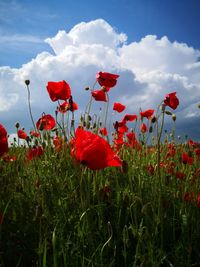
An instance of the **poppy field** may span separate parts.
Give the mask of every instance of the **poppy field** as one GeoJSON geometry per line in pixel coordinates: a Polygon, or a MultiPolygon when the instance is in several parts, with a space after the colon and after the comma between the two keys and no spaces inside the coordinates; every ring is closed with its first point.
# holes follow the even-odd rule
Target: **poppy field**
{"type": "Polygon", "coordinates": [[[31,84],[29,80],[25,81],[28,99],[28,110],[33,128],[28,132],[17,122],[15,126],[17,136],[9,145],[7,129],[0,123],[0,267],[16,266],[59,267],[100,266],[165,267],[200,266],[200,182],[200,143],[190,138],[175,138],[176,110],[180,104],[177,92],[170,92],[158,101],[158,106],[143,110],[136,114],[126,113],[126,105],[109,99],[109,93],[116,85],[120,75],[100,71],[96,76],[93,86],[84,88],[88,94],[88,103],[78,121],[75,121],[75,114],[80,108],[73,98],[73,90],[66,81],[49,81],[46,88],[51,101],[55,102],[55,111],[50,114],[43,113],[35,122],[31,105],[31,84]],[[92,114],[92,108],[98,100],[104,106],[100,115],[92,114]],[[171,120],[171,132],[165,131],[165,119],[171,120]],[[118,115],[116,121],[114,114],[118,115]],[[23,139],[24,145],[20,145],[23,139]]]}

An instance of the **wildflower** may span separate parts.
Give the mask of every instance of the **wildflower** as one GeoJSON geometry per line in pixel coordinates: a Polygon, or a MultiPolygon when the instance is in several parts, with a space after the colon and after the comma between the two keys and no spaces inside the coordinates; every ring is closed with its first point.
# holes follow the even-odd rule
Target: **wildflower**
{"type": "Polygon", "coordinates": [[[105,128],[101,128],[99,129],[99,133],[103,136],[108,136],[108,133],[106,128],[104,127],[105,128]]]}
{"type": "Polygon", "coordinates": [[[62,138],[58,136],[56,136],[55,138],[54,136],[53,143],[56,151],[59,152],[61,151],[64,144],[64,142],[63,138],[62,138]]]}
{"type": "Polygon", "coordinates": [[[40,137],[40,133],[37,131],[32,131],[34,130],[30,131],[30,135],[33,137],[35,137],[39,138],[40,137]]]}
{"type": "Polygon", "coordinates": [[[89,168],[92,170],[96,170],[105,168],[111,166],[121,166],[121,162],[120,158],[116,155],[115,155],[108,142],[99,136],[95,134],[88,131],[86,131],[80,128],[77,128],[75,135],[75,140],[73,146],[72,153],[80,163],[84,164],[89,168]]]}
{"type": "Polygon", "coordinates": [[[115,102],[113,106],[113,110],[114,110],[120,113],[124,111],[126,107],[126,106],[120,103],[115,102]]]}
{"type": "Polygon", "coordinates": [[[26,140],[27,135],[25,131],[23,130],[18,130],[17,132],[18,138],[26,140]]]}
{"type": "Polygon", "coordinates": [[[177,171],[175,175],[178,180],[183,180],[186,176],[184,173],[180,172],[177,171]]]}
{"type": "Polygon", "coordinates": [[[189,154],[185,152],[186,153],[182,153],[182,161],[185,165],[186,164],[192,165],[194,161],[194,159],[193,158],[189,156],[189,154]]]}
{"type": "Polygon", "coordinates": [[[33,158],[40,157],[42,155],[43,155],[44,152],[42,147],[41,146],[37,146],[37,147],[30,148],[27,152],[26,157],[27,160],[32,160],[33,158]]]}
{"type": "Polygon", "coordinates": [[[150,164],[146,166],[147,171],[149,175],[154,175],[155,171],[155,169],[153,165],[151,164],[150,164]]]}
{"type": "Polygon", "coordinates": [[[50,130],[54,128],[55,126],[55,121],[53,117],[49,114],[45,115],[44,115],[37,121],[36,126],[38,130],[50,130]]]}
{"type": "Polygon", "coordinates": [[[176,96],[176,92],[175,92],[165,95],[164,105],[165,103],[165,105],[170,107],[174,110],[176,109],[179,104],[179,100],[176,96]]]}
{"type": "Polygon", "coordinates": [[[69,85],[66,81],[62,80],[64,81],[56,82],[48,82],[48,83],[47,87],[46,87],[50,97],[52,101],[63,100],[69,99],[71,95],[71,90],[69,85]]]}
{"type": "Polygon", "coordinates": [[[94,90],[90,93],[92,93],[92,95],[96,101],[102,101],[107,102],[107,100],[106,93],[104,91],[100,90],[94,90]]]}
{"type": "Polygon", "coordinates": [[[105,72],[98,72],[96,76],[96,78],[98,82],[101,86],[109,87],[110,88],[115,86],[117,82],[117,80],[119,77],[119,75],[109,73],[105,72]]]}
{"type": "Polygon", "coordinates": [[[137,115],[134,115],[126,114],[123,119],[122,121],[132,121],[137,120],[137,115]]]}
{"type": "Polygon", "coordinates": [[[11,162],[16,161],[17,157],[14,155],[12,156],[7,155],[3,156],[4,163],[5,162],[11,162]]]}
{"type": "Polygon", "coordinates": [[[71,110],[73,112],[76,110],[78,110],[78,106],[76,102],[74,102],[73,100],[72,105],[70,108],[70,103],[66,101],[64,102],[57,107],[57,111],[61,112],[59,113],[64,113],[68,111],[69,110],[71,110]]]}
{"type": "Polygon", "coordinates": [[[145,116],[147,119],[151,119],[152,115],[153,115],[154,111],[153,109],[148,109],[148,110],[141,112],[140,113],[141,118],[142,120],[145,116]]]}
{"type": "Polygon", "coordinates": [[[140,126],[140,130],[143,134],[147,132],[147,127],[145,123],[144,123],[140,126]]]}
{"type": "Polygon", "coordinates": [[[1,123],[0,126],[0,157],[4,155],[4,154],[8,152],[8,141],[7,132],[3,125],[1,123]]]}

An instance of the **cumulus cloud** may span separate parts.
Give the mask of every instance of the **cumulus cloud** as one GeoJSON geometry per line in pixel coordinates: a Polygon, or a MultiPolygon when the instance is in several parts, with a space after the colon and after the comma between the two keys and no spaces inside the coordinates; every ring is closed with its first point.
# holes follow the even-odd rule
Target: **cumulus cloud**
{"type": "MultiPolygon", "coordinates": [[[[59,31],[54,37],[50,37],[45,40],[53,49],[52,53],[45,51],[39,54],[29,62],[18,69],[14,69],[7,67],[0,67],[0,112],[8,128],[11,122],[25,120],[25,125],[30,126],[28,123],[27,107],[26,100],[27,94],[24,82],[25,79],[31,79],[31,92],[32,106],[35,116],[39,116],[43,111],[53,113],[57,105],[51,102],[49,98],[45,87],[48,81],[54,81],[65,80],[70,84],[74,99],[79,104],[80,112],[83,111],[86,104],[89,99],[89,95],[84,89],[85,86],[92,85],[95,80],[95,74],[99,71],[105,71],[119,74],[120,76],[117,86],[110,91],[111,106],[114,101],[120,101],[128,106],[128,112],[138,112],[139,108],[145,109],[150,108],[156,108],[159,103],[163,100],[165,94],[175,91],[180,99],[180,106],[177,110],[180,115],[180,120],[198,118],[199,114],[196,103],[198,102],[200,93],[199,61],[200,51],[190,47],[186,44],[176,42],[172,42],[165,36],[159,39],[154,35],[149,35],[137,42],[128,43],[126,34],[120,33],[105,21],[101,18],[87,23],[83,22],[73,27],[69,32],[63,31],[59,31]]],[[[101,104],[96,102],[94,107],[98,108],[101,104]]]]}

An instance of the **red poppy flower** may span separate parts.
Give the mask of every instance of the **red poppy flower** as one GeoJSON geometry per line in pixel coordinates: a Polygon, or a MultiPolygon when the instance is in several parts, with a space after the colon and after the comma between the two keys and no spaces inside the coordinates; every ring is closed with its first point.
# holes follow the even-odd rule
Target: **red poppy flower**
{"type": "Polygon", "coordinates": [[[97,72],[96,78],[98,82],[101,86],[109,87],[110,88],[115,86],[117,82],[117,80],[119,77],[119,75],[109,73],[105,72],[99,72],[98,74],[97,72]]]}
{"type": "Polygon", "coordinates": [[[88,131],[86,131],[80,128],[77,128],[75,135],[74,149],[75,151],[74,155],[79,162],[86,165],[86,166],[92,170],[96,170],[105,168],[111,166],[121,166],[121,160],[115,155],[108,142],[99,136],[95,134],[88,131]]]}
{"type": "Polygon", "coordinates": [[[124,111],[126,107],[126,106],[120,103],[116,103],[116,101],[113,106],[113,110],[114,110],[120,113],[124,111]]]}
{"type": "Polygon", "coordinates": [[[146,124],[143,123],[140,127],[140,130],[143,134],[147,132],[147,128],[146,124]]]}
{"type": "Polygon", "coordinates": [[[99,129],[99,133],[103,136],[108,136],[108,133],[106,128],[104,127],[105,128],[101,128],[99,129]]]}
{"type": "Polygon", "coordinates": [[[39,138],[40,137],[40,133],[36,131],[30,131],[30,135],[33,137],[35,137],[39,138]]]}
{"type": "Polygon", "coordinates": [[[154,175],[155,171],[155,169],[153,165],[151,164],[150,164],[146,166],[147,171],[149,175],[154,175]]]}
{"type": "Polygon", "coordinates": [[[179,104],[179,100],[176,96],[176,92],[175,92],[165,95],[164,105],[165,103],[165,105],[170,107],[174,110],[176,109],[179,104]]]}
{"type": "Polygon", "coordinates": [[[13,156],[5,155],[3,158],[4,161],[7,162],[12,162],[17,160],[17,158],[14,154],[13,156]]]}
{"type": "Polygon", "coordinates": [[[137,115],[134,115],[126,114],[123,119],[123,121],[132,121],[137,120],[137,115]]]}
{"type": "Polygon", "coordinates": [[[56,151],[59,152],[62,150],[64,143],[64,139],[58,136],[56,136],[55,138],[54,136],[53,143],[56,151]]]}
{"type": "Polygon", "coordinates": [[[8,143],[7,132],[3,125],[1,123],[0,126],[0,157],[4,155],[4,154],[8,152],[8,143]]]}
{"type": "Polygon", "coordinates": [[[179,172],[177,170],[176,174],[175,174],[177,179],[182,180],[187,176],[183,173],[181,172],[179,172]]]}
{"type": "Polygon", "coordinates": [[[141,112],[140,113],[141,118],[142,120],[145,116],[147,119],[151,119],[152,115],[153,115],[154,111],[153,109],[148,109],[148,110],[141,112]]]}
{"type": "Polygon", "coordinates": [[[104,91],[100,90],[94,90],[90,93],[92,93],[92,95],[96,101],[102,101],[107,102],[107,100],[106,93],[104,91]]]}
{"type": "Polygon", "coordinates": [[[44,152],[42,147],[40,146],[36,147],[34,147],[28,150],[26,156],[27,160],[32,160],[32,159],[40,156],[43,155],[44,152]]]}
{"type": "Polygon", "coordinates": [[[182,162],[185,164],[187,164],[192,165],[194,160],[194,159],[187,154],[189,153],[184,152],[186,153],[182,153],[182,162]]]}
{"type": "MultiPolygon", "coordinates": [[[[69,109],[70,111],[70,103],[66,101],[64,102],[58,106],[57,110],[61,113],[64,113],[68,111],[69,109]]],[[[76,102],[73,101],[72,104],[71,111],[74,112],[76,110],[78,110],[78,104],[77,106],[76,102]]]]}
{"type": "Polygon", "coordinates": [[[50,97],[52,101],[63,100],[69,99],[71,95],[71,90],[69,85],[66,81],[62,80],[64,81],[56,82],[48,82],[48,83],[47,87],[46,87],[50,97]]]}
{"type": "Polygon", "coordinates": [[[50,130],[54,128],[55,126],[55,121],[53,117],[49,114],[45,115],[44,115],[37,121],[36,126],[38,130],[50,130]]]}
{"type": "Polygon", "coordinates": [[[18,130],[17,133],[19,138],[22,139],[26,139],[27,135],[25,131],[23,130],[18,130]]]}

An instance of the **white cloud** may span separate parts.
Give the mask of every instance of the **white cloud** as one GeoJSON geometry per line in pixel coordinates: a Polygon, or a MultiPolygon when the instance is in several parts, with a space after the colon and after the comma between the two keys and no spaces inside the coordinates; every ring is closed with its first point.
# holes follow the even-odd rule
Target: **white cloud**
{"type": "MultiPolygon", "coordinates": [[[[114,101],[121,101],[128,106],[128,112],[138,112],[139,108],[156,108],[159,103],[163,100],[165,94],[175,91],[180,99],[180,106],[176,111],[181,113],[180,120],[190,117],[191,119],[198,116],[198,112],[195,108],[195,104],[199,98],[200,92],[199,61],[200,51],[181,43],[176,42],[172,42],[165,36],[160,39],[153,35],[149,35],[145,37],[138,42],[126,43],[127,37],[124,33],[119,33],[110,25],[102,19],[98,19],[87,23],[83,22],[77,25],[68,32],[63,31],[59,31],[56,36],[46,39],[46,42],[54,49],[54,54],[47,52],[42,52],[29,62],[18,69],[14,69],[7,67],[0,67],[0,111],[5,118],[7,115],[8,111],[18,110],[18,113],[13,114],[13,120],[18,120],[23,121],[24,117],[24,110],[28,110],[26,100],[27,94],[24,82],[25,79],[31,79],[31,95],[33,112],[38,115],[44,111],[53,113],[56,106],[49,98],[45,87],[48,81],[53,81],[66,80],[71,86],[74,99],[79,105],[82,111],[89,98],[89,93],[84,90],[84,86],[92,85],[95,79],[95,74],[99,71],[105,71],[119,74],[120,76],[117,86],[110,91],[111,106],[114,101]]],[[[100,106],[100,103],[95,103],[94,106],[100,106]]]]}

